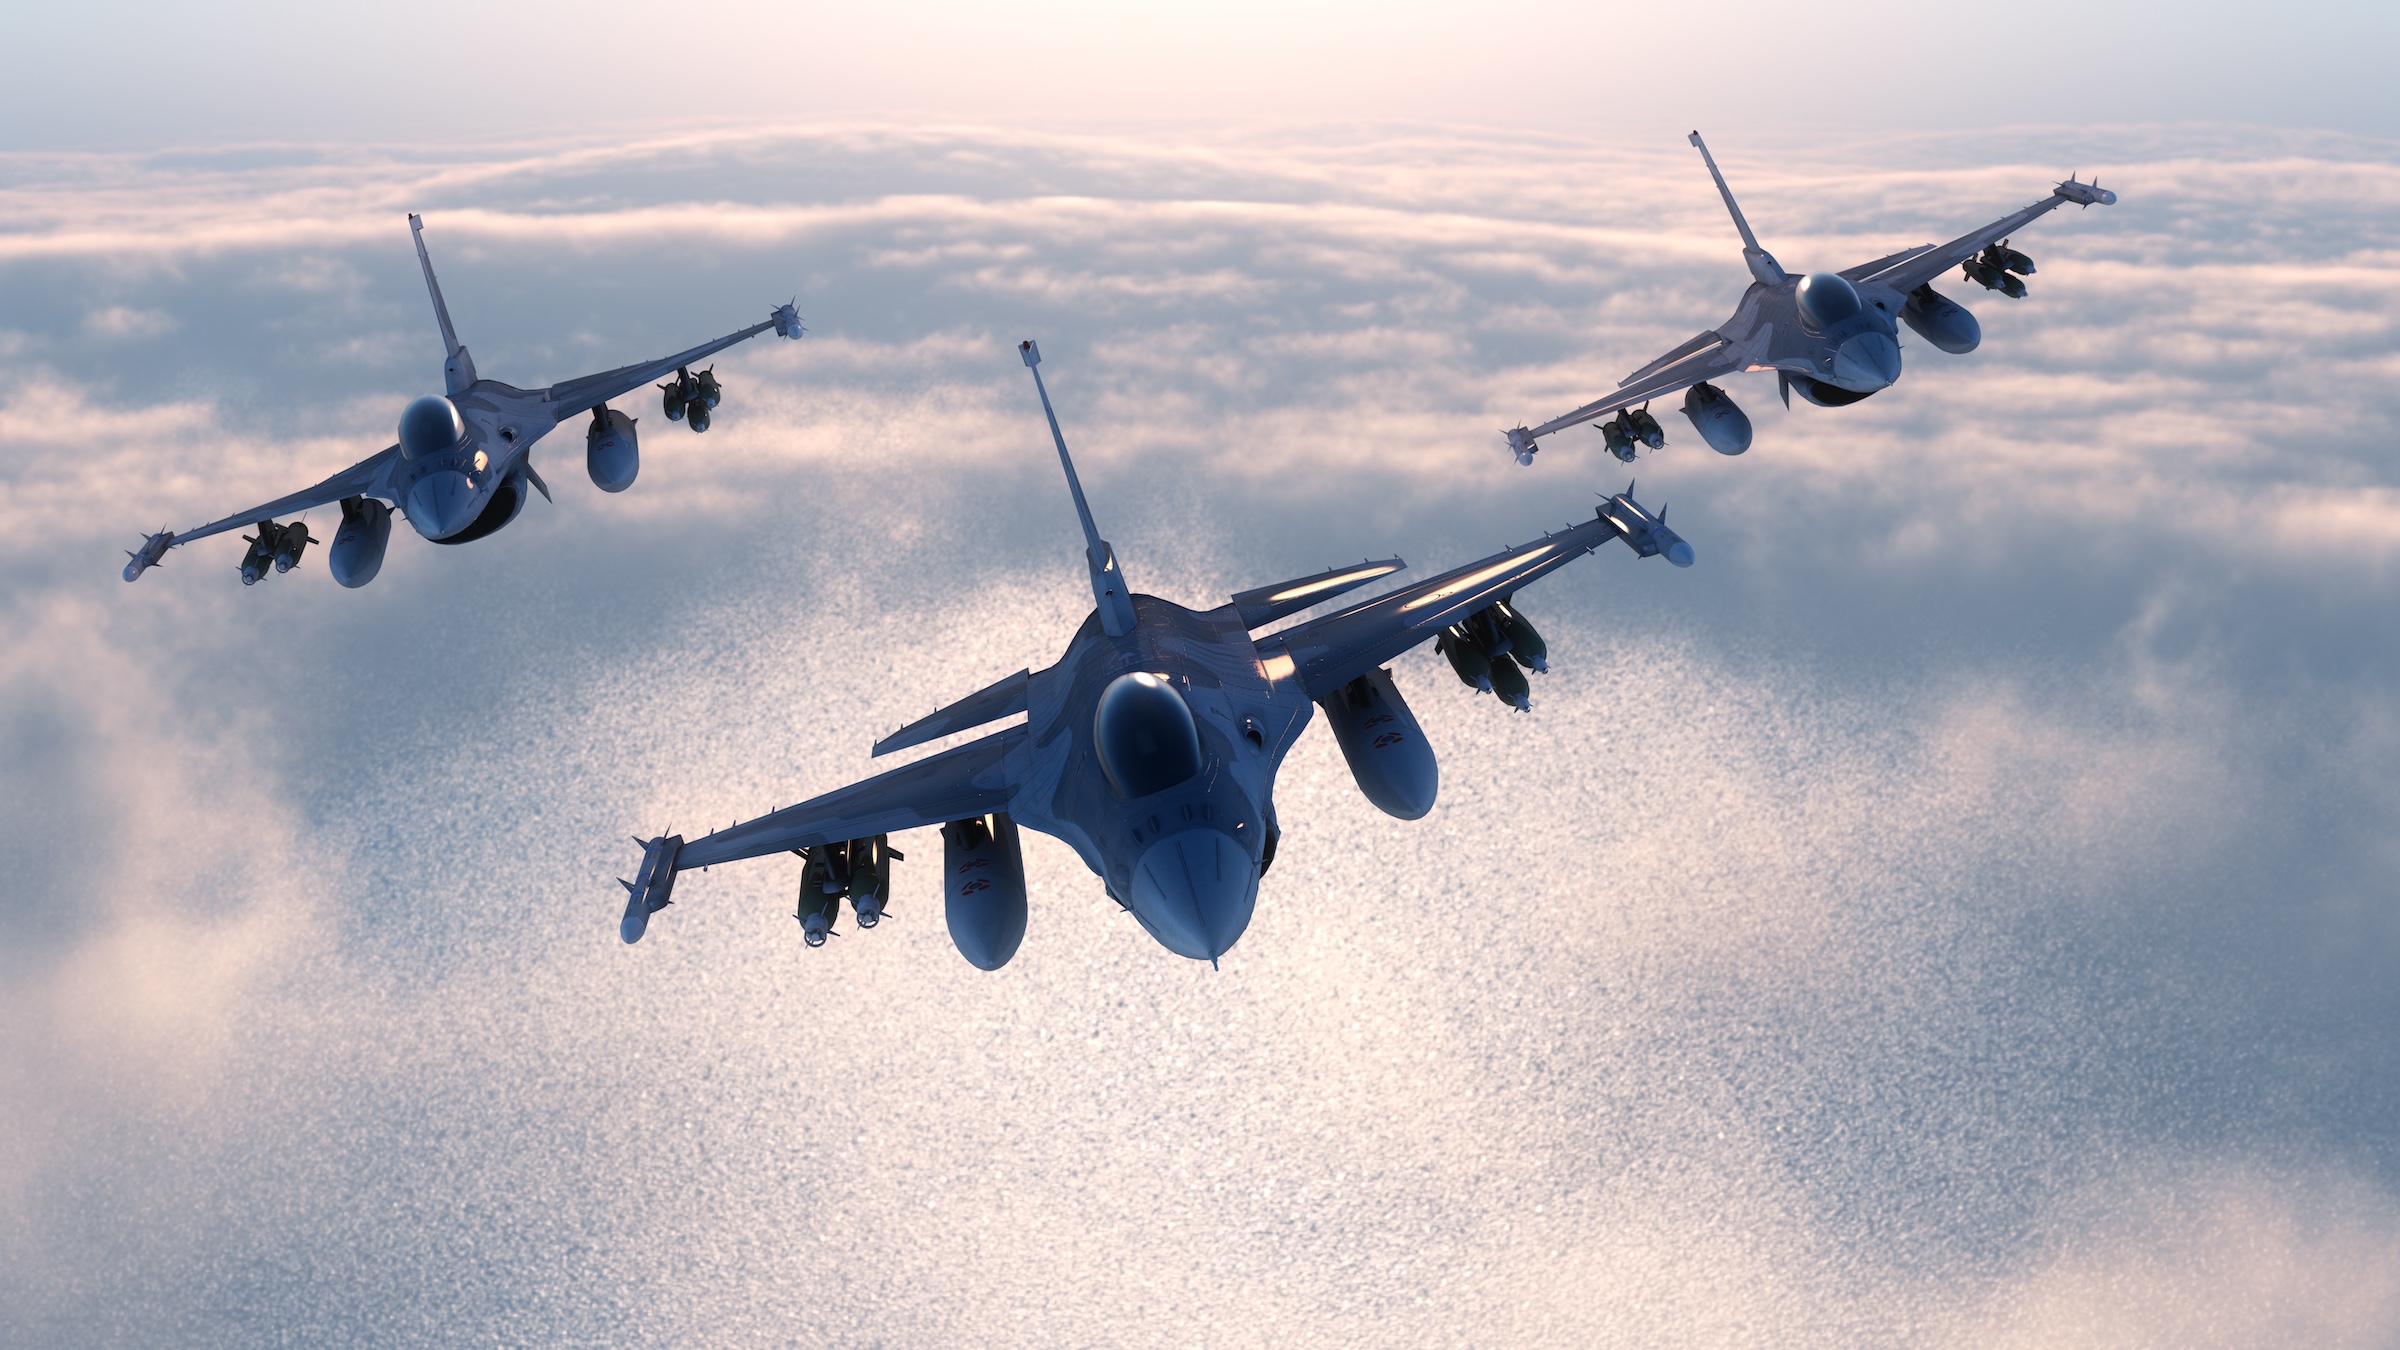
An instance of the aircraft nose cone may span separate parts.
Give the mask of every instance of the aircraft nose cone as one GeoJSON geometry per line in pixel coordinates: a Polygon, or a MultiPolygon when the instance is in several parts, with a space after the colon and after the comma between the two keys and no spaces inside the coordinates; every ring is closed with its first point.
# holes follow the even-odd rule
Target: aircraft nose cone
{"type": "Polygon", "coordinates": [[[1901,356],[1896,342],[1890,335],[1870,331],[1853,337],[1843,343],[1834,357],[1831,374],[1832,382],[1844,388],[1863,393],[1872,392],[1894,384],[1901,372],[1901,356]]]}
{"type": "Polygon", "coordinates": [[[444,470],[428,474],[411,489],[407,501],[409,523],[428,540],[444,538],[465,528],[474,517],[473,487],[463,473],[444,470]]]}
{"type": "Polygon", "coordinates": [[[1255,909],[1257,870],[1248,853],[1229,834],[1213,829],[1197,829],[1170,836],[1149,847],[1134,869],[1131,904],[1163,944],[1179,955],[1211,961],[1234,945],[1245,929],[1255,909]]]}

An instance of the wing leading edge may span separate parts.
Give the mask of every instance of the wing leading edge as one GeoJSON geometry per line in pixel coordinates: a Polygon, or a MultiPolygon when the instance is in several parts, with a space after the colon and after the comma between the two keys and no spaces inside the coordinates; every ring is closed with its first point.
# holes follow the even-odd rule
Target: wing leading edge
{"type": "Polygon", "coordinates": [[[1592,520],[1287,629],[1259,643],[1260,658],[1271,666],[1285,659],[1311,699],[1323,698],[1343,685],[1545,575],[1615,539],[1623,539],[1642,557],[1664,554],[1679,567],[1691,565],[1691,548],[1632,498],[1631,489],[1606,500],[1592,520]]]}
{"type": "Polygon", "coordinates": [[[645,842],[645,857],[634,881],[624,882],[629,893],[620,933],[626,943],[637,941],[646,929],[648,915],[667,904],[676,878],[684,869],[710,866],[1006,811],[1015,792],[1017,775],[1010,761],[1030,733],[1019,725],[743,823],[686,842],[679,836],[663,836],[645,842]]]}
{"type": "Polygon", "coordinates": [[[1015,787],[1006,760],[1028,734],[1025,727],[1013,727],[809,800],[690,841],[681,849],[679,866],[710,866],[823,844],[931,825],[1006,810],[1015,787]]]}
{"type": "Polygon", "coordinates": [[[398,457],[399,448],[396,444],[310,487],[239,513],[186,531],[169,534],[159,551],[234,529],[249,526],[276,516],[331,504],[352,496],[369,496],[393,501],[387,481],[389,465],[398,457]]]}
{"type": "Polygon", "coordinates": [[[2072,179],[2058,186],[2050,197],[1942,245],[1925,245],[1841,272],[1847,280],[1887,286],[1904,294],[1930,282],[1967,261],[1989,245],[2011,235],[2044,214],[2066,204],[2114,204],[2115,193],[2103,193],[2093,184],[2083,184],[2072,179]]]}
{"type": "Polygon", "coordinates": [[[544,392],[559,422],[592,410],[598,405],[771,329],[787,339],[798,339],[805,331],[792,303],[776,307],[769,319],[671,356],[564,381],[551,386],[544,392]]]}

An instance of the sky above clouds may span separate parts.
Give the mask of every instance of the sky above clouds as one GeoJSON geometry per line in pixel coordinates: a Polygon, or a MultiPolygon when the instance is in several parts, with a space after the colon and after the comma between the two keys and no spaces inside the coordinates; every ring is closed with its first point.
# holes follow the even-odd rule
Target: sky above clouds
{"type": "MultiPolygon", "coordinates": [[[[1245,12],[1206,30],[1035,10],[1081,40],[1039,45],[968,11],[800,20],[733,7],[662,43],[655,13],[544,48],[532,10],[492,21],[537,58],[488,119],[408,131],[413,71],[437,109],[494,58],[434,50],[424,22],[280,12],[129,50],[126,107],[51,126],[15,113],[0,187],[0,860],[0,1339],[34,1344],[539,1343],[2376,1346],[2400,1337],[2400,1089],[2391,1061],[2400,703],[2395,667],[2400,176],[2376,108],[2266,80],[2210,109],[2193,92],[2235,40],[2197,20],[2136,67],[2138,9],[2086,16],[2112,84],[1932,43],[1963,113],[1695,111],[1699,36],[1659,29],[1630,69],[1546,41],[1531,9],[1469,31],[1441,10],[1245,12]],[[638,948],[614,937],[632,835],[746,817],[864,774],[872,737],[1058,648],[1088,607],[1073,522],[1014,341],[1034,336],[1096,511],[1136,586],[1191,605],[1349,558],[1402,553],[1421,576],[1574,520],[1633,474],[1700,553],[1689,572],[1608,549],[1521,596],[1554,653],[1528,717],[1470,695],[1425,651],[1394,667],[1442,757],[1442,804],[1414,824],[1377,815],[1312,729],[1279,786],[1285,843],[1251,929],[1218,972],[1165,954],[1051,840],[1028,840],[1033,926],[1015,963],[987,976],[948,947],[929,837],[906,838],[892,921],[809,952],[788,916],[797,860],[691,876],[638,948]],[[116,572],[136,536],[288,491],[380,447],[440,359],[402,215],[414,209],[483,373],[533,385],[688,345],[796,296],[811,336],[730,351],[717,426],[696,438],[641,402],[642,480],[619,497],[586,482],[571,426],[534,452],[559,499],[459,550],[399,537],[372,587],[340,591],[320,559],[245,591],[234,540],[203,541],[128,588],[116,572]],[[2096,169],[2123,203],[2049,215],[2015,241],[2041,264],[2021,303],[1951,284],[1987,335],[1965,359],[1906,342],[1903,382],[1852,409],[1784,408],[1758,376],[1728,384],[1759,425],[1753,452],[1722,459],[1669,415],[1669,449],[1626,472],[1577,431],[1518,469],[1497,429],[1558,413],[1728,312],[1744,280],[1730,226],[1680,130],[1695,121],[1786,265],[1845,265],[1970,228],[2096,169]],[[344,99],[249,76],[363,33],[380,44],[344,99]]],[[[1727,39],[1735,71],[1824,58],[1829,38],[1727,39]]],[[[2324,10],[2333,74],[2389,19],[2324,10]]],[[[2045,53],[2067,16],[2027,10],[2008,40],[2045,53]]],[[[2268,34],[2243,59],[2274,71],[2299,39],[2268,34]]]]}
{"type": "Polygon", "coordinates": [[[38,52],[0,92],[0,149],[137,148],[241,138],[277,141],[479,139],[525,131],[627,135],[724,119],[892,117],[1163,130],[1199,119],[1237,122],[1419,119],[1566,133],[1593,140],[1706,126],[1760,135],[1780,128],[1967,131],[2104,124],[2252,123],[2392,137],[2400,121],[2383,89],[2400,16],[2366,0],[2297,0],[2268,12],[2226,1],[1984,4],[1861,0],[1803,10],[1759,0],[1733,0],[1706,9],[1533,1],[1169,0],[1135,5],[1053,0],[999,6],[920,0],[871,5],[725,0],[679,12],[614,0],[572,6],[456,0],[330,8],[287,0],[238,0],[201,9],[136,0],[96,0],[17,16],[23,50],[38,52]]]}

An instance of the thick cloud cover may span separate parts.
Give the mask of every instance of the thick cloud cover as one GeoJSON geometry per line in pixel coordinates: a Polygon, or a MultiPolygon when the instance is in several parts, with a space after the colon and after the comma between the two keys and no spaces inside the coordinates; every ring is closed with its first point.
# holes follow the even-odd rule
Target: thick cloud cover
{"type": "Polygon", "coordinates": [[[1682,145],[1640,154],[1419,127],[1177,142],[856,125],[444,155],[300,150],[0,160],[0,773],[14,825],[0,847],[0,1335],[60,1345],[469,1341],[912,1344],[2383,1345],[2400,1336],[2400,1082],[2393,1065],[2400,551],[2399,177],[2382,145],[2221,132],[1718,148],[1754,222],[1788,265],[1846,264],[1970,227],[2098,164],[2124,205],[2048,217],[2017,242],[2042,263],[2027,302],[1974,296],[1987,346],[1959,360],[1911,343],[1902,384],[1851,410],[1783,409],[1747,376],[1758,448],[1721,460],[1681,426],[1639,476],[1701,553],[1688,574],[1610,551],[1526,593],[1558,660],[1526,718],[1467,695],[1423,652],[1397,667],[1444,759],[1443,804],[1414,825],[1377,816],[1314,731],[1281,782],[1286,844],[1251,930],[1218,973],[1165,954],[1050,841],[1033,842],[1034,927],[1017,962],[985,976],[949,951],[921,836],[889,925],[806,952],[787,914],[796,862],[694,875],[637,949],[614,939],[630,833],[752,815],[863,773],[871,735],[1055,650],[1086,607],[1071,519],[1013,340],[1037,335],[1095,506],[1137,586],[1186,602],[1394,548],[1428,571],[1568,522],[1624,476],[1577,432],[1518,470],[1496,429],[1563,410],[1729,310],[1743,277],[1713,193],[1682,145]],[[813,336],[728,353],[719,425],[697,439],[639,405],[649,462],[621,498],[583,481],[572,427],[536,452],[560,498],[468,549],[399,540],[372,588],[340,592],[320,563],[244,591],[228,539],[197,544],[129,588],[116,550],[318,477],[376,447],[439,363],[401,212],[422,209],[453,312],[484,373],[530,385],[681,346],[797,295],[813,336]]]}

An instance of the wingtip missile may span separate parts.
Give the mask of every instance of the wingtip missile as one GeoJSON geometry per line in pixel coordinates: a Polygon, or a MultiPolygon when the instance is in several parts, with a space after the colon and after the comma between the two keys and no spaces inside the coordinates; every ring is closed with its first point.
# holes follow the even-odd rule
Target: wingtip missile
{"type": "Polygon", "coordinates": [[[645,850],[642,864],[633,881],[618,880],[627,889],[628,897],[620,925],[620,937],[628,945],[638,942],[645,933],[649,916],[671,903],[671,894],[676,876],[678,856],[684,841],[680,835],[664,835],[647,840],[635,839],[645,850]]]}
{"type": "Polygon", "coordinates": [[[173,544],[175,536],[171,529],[145,535],[141,548],[136,551],[126,551],[129,561],[123,570],[123,579],[130,584],[149,568],[160,564],[165,553],[173,544]]]}
{"type": "Polygon", "coordinates": [[[770,316],[779,337],[796,340],[802,337],[806,331],[801,319],[796,313],[796,295],[792,300],[776,308],[770,316]]]}
{"type": "Polygon", "coordinates": [[[1640,506],[1632,496],[1633,485],[1629,483],[1627,491],[1608,498],[1595,514],[1608,522],[1640,557],[1663,556],[1671,564],[1680,568],[1690,568],[1697,559],[1693,548],[1666,525],[1663,511],[1655,514],[1640,506]]]}
{"type": "Polygon", "coordinates": [[[2079,171],[2071,174],[2069,179],[2056,185],[2053,192],[2056,196],[2085,208],[2095,204],[2107,206],[2117,204],[2117,193],[2101,188],[2096,177],[2089,183],[2078,181],[2079,171]]]}
{"type": "Polygon", "coordinates": [[[1527,428],[1520,426],[1503,432],[1506,445],[1516,462],[1523,466],[1530,466],[1538,447],[1527,428]]]}

